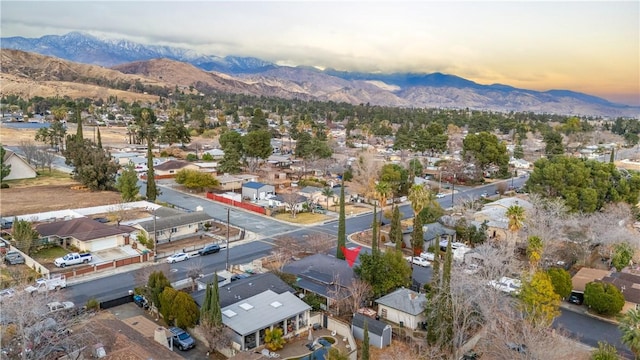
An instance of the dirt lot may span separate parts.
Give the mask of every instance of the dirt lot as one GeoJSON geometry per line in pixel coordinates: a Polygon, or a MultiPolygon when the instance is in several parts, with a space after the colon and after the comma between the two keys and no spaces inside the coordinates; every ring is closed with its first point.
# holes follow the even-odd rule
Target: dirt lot
{"type": "Polygon", "coordinates": [[[116,192],[103,191],[97,192],[93,192],[86,190],[74,190],[71,188],[75,182],[70,181],[67,185],[44,185],[38,186],[2,189],[0,192],[0,209],[3,216],[8,216],[19,215],[49,211],[80,208],[103,205],[117,204],[121,202],[121,195],[116,192]]]}

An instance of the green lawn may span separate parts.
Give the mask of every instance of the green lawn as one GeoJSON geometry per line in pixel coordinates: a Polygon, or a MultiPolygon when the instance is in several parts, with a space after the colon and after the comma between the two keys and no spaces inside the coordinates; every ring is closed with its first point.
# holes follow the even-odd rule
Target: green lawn
{"type": "Polygon", "coordinates": [[[69,251],[61,247],[56,246],[52,247],[49,247],[41,250],[36,253],[31,254],[33,258],[39,260],[52,261],[59,257],[66,255],[69,251]]]}

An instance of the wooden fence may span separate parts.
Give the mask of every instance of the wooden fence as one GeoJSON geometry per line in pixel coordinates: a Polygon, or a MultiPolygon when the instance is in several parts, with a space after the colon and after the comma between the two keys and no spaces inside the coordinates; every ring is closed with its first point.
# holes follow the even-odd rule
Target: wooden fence
{"type": "Polygon", "coordinates": [[[266,209],[260,206],[250,203],[238,201],[231,199],[209,192],[206,193],[207,198],[216,201],[224,203],[232,206],[242,208],[254,212],[262,214],[266,214],[266,209]]]}

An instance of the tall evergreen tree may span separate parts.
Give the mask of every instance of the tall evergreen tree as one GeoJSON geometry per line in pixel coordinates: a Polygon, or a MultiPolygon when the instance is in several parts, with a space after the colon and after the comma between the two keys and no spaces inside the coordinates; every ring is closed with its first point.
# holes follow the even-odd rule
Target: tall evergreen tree
{"type": "Polygon", "coordinates": [[[83,127],[81,113],[81,109],[80,104],[76,104],[75,115],[75,119],[77,123],[77,134],[76,132],[77,141],[82,141],[83,137],[83,127]]]}
{"type": "Polygon", "coordinates": [[[344,179],[341,184],[340,198],[339,203],[339,214],[338,235],[337,233],[338,241],[337,252],[336,257],[344,261],[345,257],[341,248],[346,246],[346,229],[345,208],[344,185],[344,179]]]}
{"type": "Polygon", "coordinates": [[[372,244],[371,249],[373,256],[377,255],[378,251],[378,227],[377,208],[375,204],[374,205],[373,217],[372,230],[372,244]]]}
{"type": "Polygon", "coordinates": [[[210,325],[217,326],[222,326],[222,318],[219,294],[218,281],[217,272],[214,276],[213,282],[208,284],[206,290],[205,297],[202,308],[202,314],[203,320],[208,321],[210,325]]]}
{"type": "Polygon", "coordinates": [[[97,131],[97,146],[100,150],[101,149],[103,148],[101,138],[100,128],[98,126],[97,131]]]}
{"type": "Polygon", "coordinates": [[[118,178],[116,182],[116,187],[121,193],[122,200],[126,202],[134,201],[137,197],[139,193],[140,187],[137,183],[138,183],[138,177],[133,164],[129,164],[124,170],[118,178]]]}
{"type": "Polygon", "coordinates": [[[369,338],[368,323],[366,319],[365,318],[363,332],[364,334],[362,348],[362,355],[361,360],[369,360],[370,358],[369,345],[369,338]]]}
{"type": "Polygon", "coordinates": [[[402,250],[402,231],[400,215],[399,206],[394,206],[392,219],[389,237],[392,242],[394,243],[397,250],[402,250]]]}
{"type": "Polygon", "coordinates": [[[411,236],[412,251],[414,255],[418,256],[422,252],[424,245],[424,241],[423,222],[422,217],[417,214],[414,217],[413,228],[411,236]]]}
{"type": "Polygon", "coordinates": [[[0,184],[2,184],[4,180],[4,178],[8,176],[10,174],[11,170],[11,165],[9,164],[5,164],[5,157],[6,151],[3,147],[1,143],[0,146],[0,184]]]}

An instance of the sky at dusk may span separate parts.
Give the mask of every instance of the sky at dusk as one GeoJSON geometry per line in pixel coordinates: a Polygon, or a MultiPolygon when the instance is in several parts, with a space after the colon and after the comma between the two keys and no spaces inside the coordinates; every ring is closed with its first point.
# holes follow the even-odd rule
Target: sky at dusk
{"type": "Polygon", "coordinates": [[[640,106],[640,1],[535,2],[505,1],[440,2],[430,1],[395,2],[387,1],[361,2],[299,1],[293,2],[271,1],[211,1],[189,2],[167,1],[40,1],[4,1],[0,3],[0,30],[2,36],[39,37],[45,35],[60,35],[73,31],[82,31],[105,38],[126,39],[146,44],[165,45],[188,48],[204,54],[219,55],[253,56],[282,65],[304,65],[351,71],[376,72],[440,72],[457,75],[484,84],[500,83],[533,90],[567,89],[604,97],[612,101],[640,106]]]}

